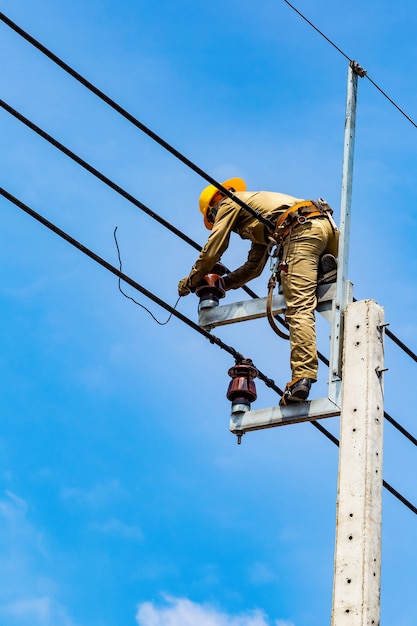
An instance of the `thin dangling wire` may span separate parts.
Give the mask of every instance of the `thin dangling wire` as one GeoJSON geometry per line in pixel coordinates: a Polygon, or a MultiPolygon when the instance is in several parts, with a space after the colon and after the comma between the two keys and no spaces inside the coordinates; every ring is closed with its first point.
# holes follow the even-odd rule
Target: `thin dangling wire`
{"type": "MultiPolygon", "coordinates": [[[[134,302],[138,306],[144,309],[153,319],[156,323],[162,326],[167,324],[170,320],[172,318],[173,312],[171,312],[167,320],[164,322],[159,321],[149,309],[142,304],[136,301],[135,299],[124,292],[121,287],[121,279],[119,276],[118,281],[118,287],[120,292],[128,299],[134,302]]],[[[116,226],[114,230],[114,237],[118,254],[119,266],[120,271],[122,272],[122,264],[120,251],[116,234],[118,226],[116,226]]],[[[181,296],[179,296],[173,308],[175,310],[177,306],[181,296]]]]}

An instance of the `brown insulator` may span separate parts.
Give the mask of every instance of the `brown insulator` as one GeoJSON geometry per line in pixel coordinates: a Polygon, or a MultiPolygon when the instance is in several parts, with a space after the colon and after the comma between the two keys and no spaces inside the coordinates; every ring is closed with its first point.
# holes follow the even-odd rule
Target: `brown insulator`
{"type": "Polygon", "coordinates": [[[225,297],[225,291],[224,282],[221,276],[216,273],[209,273],[200,281],[195,290],[196,295],[200,298],[200,307],[210,307],[217,306],[220,299],[225,297]]]}
{"type": "Polygon", "coordinates": [[[257,371],[250,359],[245,359],[229,369],[228,373],[232,380],[230,381],[226,396],[234,404],[243,404],[248,405],[257,399],[256,385],[255,384],[254,379],[257,375],[257,371]]]}

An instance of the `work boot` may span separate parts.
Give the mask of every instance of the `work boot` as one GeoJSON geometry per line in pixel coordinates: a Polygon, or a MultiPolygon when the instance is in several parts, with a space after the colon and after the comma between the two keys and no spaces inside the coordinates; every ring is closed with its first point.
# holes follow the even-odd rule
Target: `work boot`
{"type": "Polygon", "coordinates": [[[319,261],[318,274],[318,285],[327,284],[336,281],[337,273],[337,262],[335,257],[331,254],[328,253],[321,256],[319,261]]]}
{"type": "Polygon", "coordinates": [[[292,384],[287,382],[285,390],[280,402],[281,405],[285,405],[290,403],[299,402],[303,402],[307,400],[311,387],[313,381],[309,378],[303,378],[292,384]]]}

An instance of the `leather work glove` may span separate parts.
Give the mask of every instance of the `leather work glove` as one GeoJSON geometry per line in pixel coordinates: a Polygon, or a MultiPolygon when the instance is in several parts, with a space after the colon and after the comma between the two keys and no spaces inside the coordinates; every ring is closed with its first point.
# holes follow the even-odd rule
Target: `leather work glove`
{"type": "Polygon", "coordinates": [[[188,295],[191,291],[191,289],[187,286],[188,280],[188,276],[179,281],[178,286],[178,292],[179,296],[184,296],[188,295]]]}

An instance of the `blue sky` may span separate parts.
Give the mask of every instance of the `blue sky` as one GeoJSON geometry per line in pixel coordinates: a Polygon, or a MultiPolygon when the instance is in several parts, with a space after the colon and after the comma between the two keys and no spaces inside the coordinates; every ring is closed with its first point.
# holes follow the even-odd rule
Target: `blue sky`
{"type": "MultiPolygon", "coordinates": [[[[229,403],[225,397],[232,358],[175,318],[163,327],[119,293],[116,278],[2,198],[1,208],[0,447],[0,624],[7,626],[320,626],[330,622],[337,480],[337,448],[308,424],[246,434],[240,447],[229,431],[229,403]]],[[[276,190],[302,197],[325,197],[339,215],[347,61],[283,1],[236,2],[73,0],[2,0],[0,10],[218,181],[241,175],[252,190],[276,190]]],[[[123,119],[2,23],[0,42],[2,99],[202,245],[207,237],[196,202],[206,182],[123,119]]],[[[357,299],[373,298],[384,307],[391,331],[416,352],[417,343],[415,168],[417,163],[416,130],[367,79],[359,79],[349,272],[357,299]]],[[[1,181],[7,190],[114,265],[118,264],[113,232],[117,225],[124,272],[173,306],[177,299],[177,281],[188,273],[197,252],[112,191],[1,109],[1,181]]],[[[351,58],[417,123],[415,68],[417,59],[415,2],[299,0],[295,5],[351,58]]],[[[415,565],[417,558],[417,516],[384,491],[381,624],[411,626],[416,624],[415,565]]],[[[288,349],[263,320],[216,330],[217,335],[251,359],[282,388],[289,378],[288,349]]],[[[416,436],[414,397],[416,364],[387,339],[385,388],[386,410],[416,436]]],[[[416,452],[412,444],[386,423],[383,477],[416,505],[416,452]]],[[[236,239],[223,261],[235,268],[246,255],[247,246],[236,239]]],[[[259,381],[257,408],[275,405],[279,398],[259,381]]],[[[179,311],[196,321],[198,300],[191,296],[180,301],[179,311]]],[[[319,348],[328,355],[328,326],[319,319],[319,348]]],[[[326,395],[327,369],[321,365],[315,396],[326,395]]],[[[164,322],[167,312],[125,288],[164,322]]],[[[267,293],[267,272],[250,286],[261,295],[267,293]]],[[[331,419],[324,426],[338,436],[338,419],[331,419]]],[[[227,300],[247,297],[238,291],[227,300]]]]}

